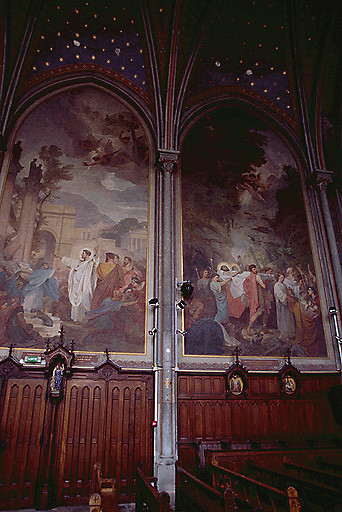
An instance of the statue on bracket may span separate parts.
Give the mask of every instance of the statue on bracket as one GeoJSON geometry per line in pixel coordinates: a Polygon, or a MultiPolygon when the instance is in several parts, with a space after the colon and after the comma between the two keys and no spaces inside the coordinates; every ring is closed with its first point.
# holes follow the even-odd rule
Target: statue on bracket
{"type": "Polygon", "coordinates": [[[65,369],[65,363],[60,361],[57,361],[52,372],[52,374],[50,382],[50,392],[52,395],[57,393],[57,394],[61,393],[62,389],[62,382],[63,376],[65,369]]]}
{"type": "Polygon", "coordinates": [[[45,354],[46,366],[45,375],[49,380],[49,396],[52,403],[57,404],[63,399],[63,377],[70,378],[72,373],[72,365],[75,358],[74,350],[74,342],[72,341],[70,350],[64,346],[64,331],[62,327],[60,334],[59,344],[50,349],[48,342],[45,354]]]}

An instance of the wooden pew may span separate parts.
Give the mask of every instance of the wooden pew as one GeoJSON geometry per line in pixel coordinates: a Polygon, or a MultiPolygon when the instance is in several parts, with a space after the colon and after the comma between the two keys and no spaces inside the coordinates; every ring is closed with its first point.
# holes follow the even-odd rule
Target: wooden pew
{"type": "Polygon", "coordinates": [[[338,461],[326,460],[321,457],[322,456],[317,456],[319,457],[316,457],[316,463],[318,467],[323,469],[334,473],[335,474],[342,474],[342,459],[340,464],[338,461]]]}
{"type": "Polygon", "coordinates": [[[301,505],[304,511],[317,512],[327,511],[332,512],[341,512],[342,494],[340,490],[333,487],[279,471],[276,471],[256,465],[251,462],[248,462],[249,473],[251,477],[255,476],[266,484],[275,486],[278,488],[286,488],[293,485],[297,489],[301,505]]]}
{"type": "Polygon", "coordinates": [[[103,478],[101,470],[101,465],[98,461],[94,466],[95,474],[95,492],[100,496],[101,500],[101,508],[102,512],[119,512],[118,497],[118,493],[116,487],[117,483],[115,478],[103,478]]]}
{"type": "Polygon", "coordinates": [[[89,512],[101,512],[101,498],[99,494],[98,493],[94,493],[90,496],[89,501],[89,512]]]}
{"type": "Polygon", "coordinates": [[[283,468],[291,474],[292,474],[320,483],[342,490],[342,475],[338,475],[334,473],[325,471],[311,467],[302,465],[292,461],[287,457],[283,457],[283,468]]]}
{"type": "Polygon", "coordinates": [[[300,507],[297,495],[297,491],[293,487],[289,486],[286,491],[283,491],[247,476],[241,474],[227,469],[220,466],[214,461],[211,465],[210,469],[212,473],[214,487],[221,487],[225,480],[229,479],[231,486],[236,497],[240,502],[248,504],[251,509],[260,509],[265,512],[300,512],[300,507]]]}
{"type": "MultiPolygon", "coordinates": [[[[178,461],[176,464],[176,511],[181,512],[190,510],[204,512],[234,512],[238,509],[235,502],[235,496],[227,482],[223,489],[218,490],[210,486],[182,468],[178,461]]],[[[243,510],[253,510],[248,507],[243,510]]]]}
{"type": "MultiPolygon", "coordinates": [[[[340,448],[322,449],[287,449],[285,450],[272,448],[266,449],[261,448],[255,450],[251,449],[217,450],[205,450],[205,461],[206,465],[210,465],[215,459],[219,465],[240,473],[245,474],[247,471],[246,460],[252,460],[258,465],[266,467],[275,470],[282,470],[282,460],[284,456],[301,465],[305,459],[305,465],[315,466],[317,457],[321,455],[324,460],[338,461],[342,461],[342,451],[340,448]]],[[[221,442],[222,446],[225,444],[221,442]]]]}
{"type": "Polygon", "coordinates": [[[135,498],[136,512],[171,512],[172,510],[170,506],[170,496],[166,491],[159,492],[157,488],[157,477],[147,477],[142,470],[141,464],[137,464],[136,471],[136,484],[135,482],[136,489],[135,498]]]}

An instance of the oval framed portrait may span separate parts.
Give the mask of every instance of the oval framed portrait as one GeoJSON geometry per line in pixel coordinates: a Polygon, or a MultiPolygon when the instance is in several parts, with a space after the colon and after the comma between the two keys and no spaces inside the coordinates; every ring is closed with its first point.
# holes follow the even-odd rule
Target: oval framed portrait
{"type": "Polygon", "coordinates": [[[229,392],[233,395],[237,396],[243,393],[244,389],[244,383],[242,377],[237,373],[233,373],[230,378],[229,381],[229,392]]]}
{"type": "Polygon", "coordinates": [[[291,395],[296,392],[297,386],[296,381],[292,375],[286,374],[283,378],[283,390],[286,394],[291,395]]]}

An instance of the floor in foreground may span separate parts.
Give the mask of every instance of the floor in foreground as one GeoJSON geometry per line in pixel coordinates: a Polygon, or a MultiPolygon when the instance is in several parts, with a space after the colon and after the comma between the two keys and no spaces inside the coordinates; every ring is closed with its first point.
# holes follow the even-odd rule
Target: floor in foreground
{"type": "MultiPolygon", "coordinates": [[[[80,506],[66,506],[56,507],[48,510],[47,512],[89,512],[89,505],[82,505],[80,506]]],[[[120,504],[119,507],[120,512],[134,512],[135,510],[135,505],[136,504],[133,503],[129,504],[120,504]]],[[[37,512],[36,509],[19,509],[21,510],[17,510],[1,511],[4,512],[37,512]]],[[[41,511],[38,512],[45,512],[41,510],[41,511]]]]}

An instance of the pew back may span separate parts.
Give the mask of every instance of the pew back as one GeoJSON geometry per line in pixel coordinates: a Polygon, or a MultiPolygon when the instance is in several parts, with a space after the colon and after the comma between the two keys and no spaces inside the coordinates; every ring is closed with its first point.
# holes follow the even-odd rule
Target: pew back
{"type": "Polygon", "coordinates": [[[316,463],[318,467],[328,471],[332,472],[335,474],[342,474],[342,456],[336,460],[327,460],[322,457],[323,456],[319,456],[317,457],[316,458],[316,463]]]}
{"type": "Polygon", "coordinates": [[[212,474],[214,487],[220,488],[228,478],[230,480],[233,491],[238,499],[248,504],[253,508],[259,508],[266,512],[287,512],[291,509],[291,512],[299,512],[300,508],[296,490],[291,486],[285,491],[278,489],[247,476],[227,469],[219,466],[215,461],[210,467],[212,474]]]}
{"type": "Polygon", "coordinates": [[[101,508],[102,512],[119,512],[118,497],[118,493],[116,488],[117,482],[115,478],[103,478],[101,470],[101,465],[98,461],[94,466],[95,474],[95,487],[96,493],[100,495],[101,501],[101,508]]]}
{"type": "Polygon", "coordinates": [[[136,472],[136,491],[135,495],[136,503],[136,512],[171,512],[172,510],[170,506],[170,497],[168,493],[164,491],[159,492],[157,488],[157,479],[154,477],[147,477],[144,473],[140,465],[137,465],[136,472]]]}
{"type": "Polygon", "coordinates": [[[311,467],[293,462],[287,457],[283,457],[283,466],[284,470],[296,476],[305,478],[311,481],[321,483],[342,490],[342,476],[334,473],[311,467]]]}
{"type": "Polygon", "coordinates": [[[203,512],[235,512],[237,508],[235,502],[235,495],[227,484],[223,489],[218,490],[210,486],[182,468],[179,463],[176,463],[176,511],[181,512],[185,510],[191,510],[203,512]]]}
{"type": "Polygon", "coordinates": [[[256,465],[252,462],[248,462],[249,474],[252,478],[255,477],[261,480],[268,485],[273,485],[281,489],[289,486],[294,486],[298,491],[300,502],[305,510],[321,512],[324,510],[331,512],[341,512],[342,495],[341,491],[332,487],[279,471],[275,471],[267,468],[256,465]]]}

